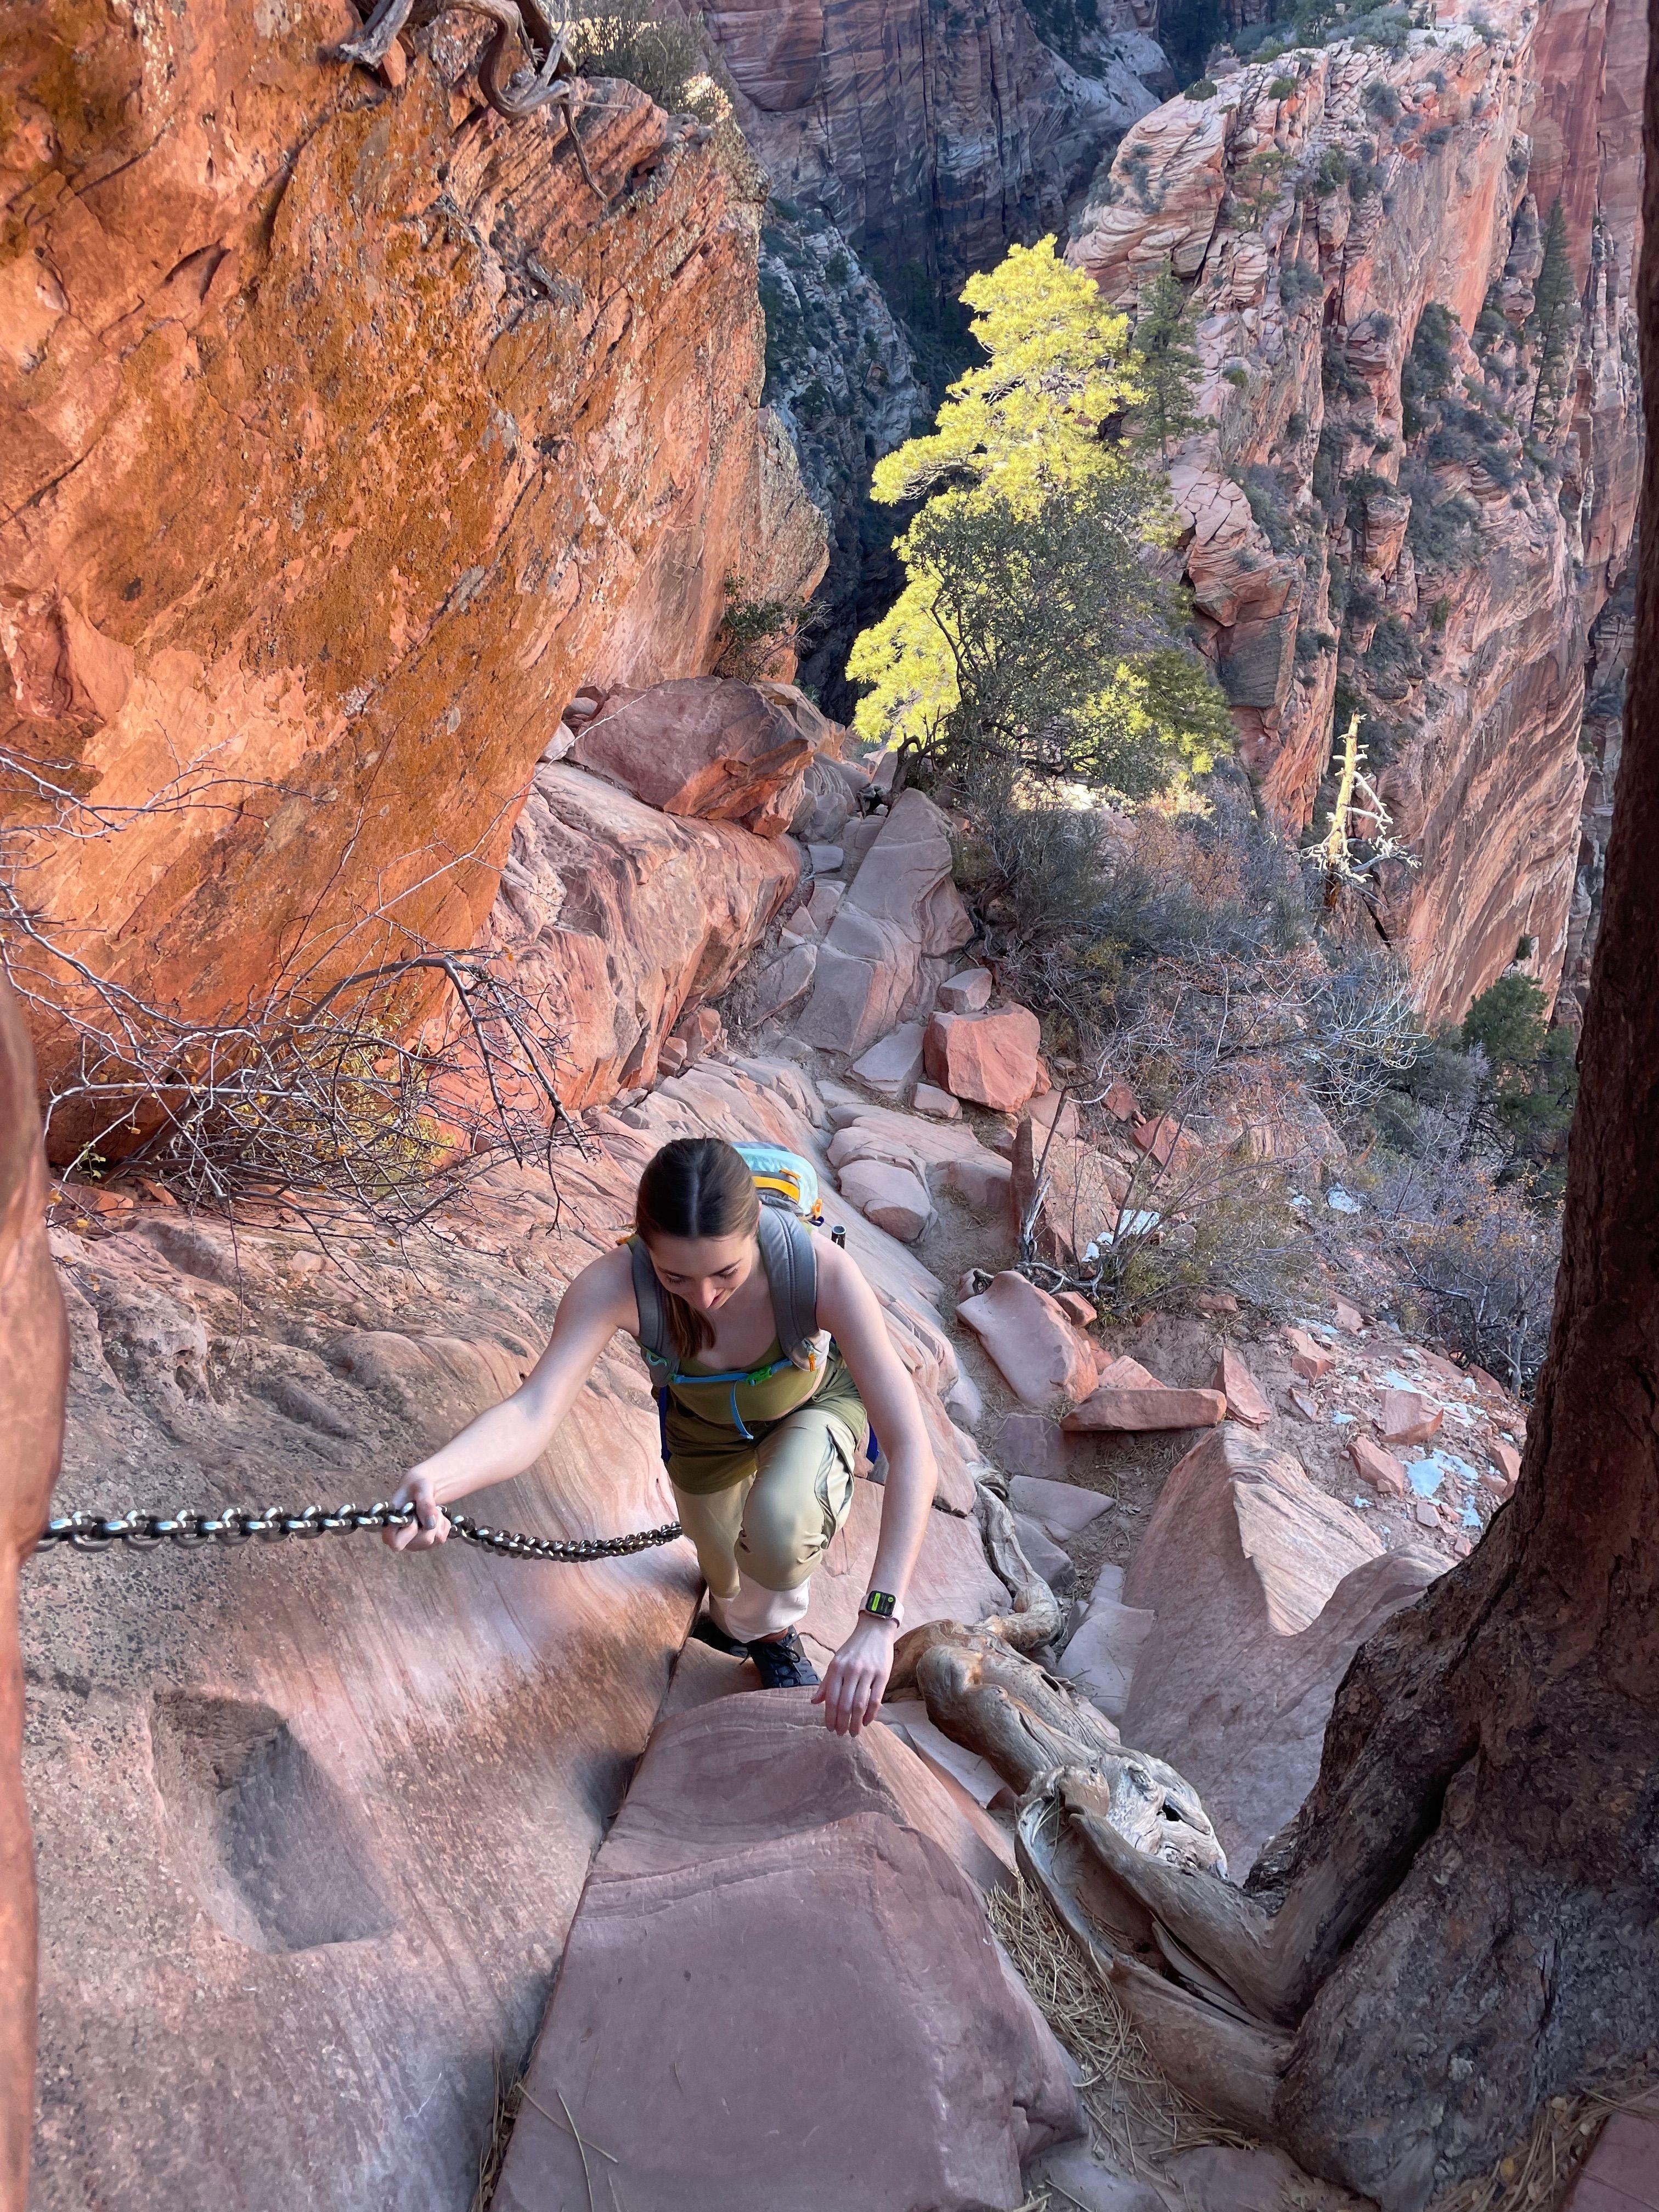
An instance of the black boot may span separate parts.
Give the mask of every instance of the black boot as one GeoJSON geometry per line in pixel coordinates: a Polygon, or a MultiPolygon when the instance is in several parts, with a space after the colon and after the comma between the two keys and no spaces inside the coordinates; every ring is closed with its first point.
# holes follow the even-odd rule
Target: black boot
{"type": "Polygon", "coordinates": [[[760,1676],[763,1687],[766,1689],[816,1686],[821,1679],[808,1660],[796,1632],[793,1629],[782,1637],[754,1641],[748,1647],[748,1655],[760,1676]]]}

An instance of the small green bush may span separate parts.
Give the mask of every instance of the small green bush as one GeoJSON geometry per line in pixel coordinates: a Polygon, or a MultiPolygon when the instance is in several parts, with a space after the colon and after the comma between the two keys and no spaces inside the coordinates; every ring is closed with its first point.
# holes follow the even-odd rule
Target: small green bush
{"type": "Polygon", "coordinates": [[[1184,97],[1197,102],[1216,97],[1220,88],[1214,80],[1207,76],[1199,78],[1184,88],[1184,97]]]}
{"type": "Polygon", "coordinates": [[[1266,88],[1267,97],[1275,100],[1282,100],[1293,95],[1299,88],[1299,80],[1292,77],[1279,76],[1273,78],[1266,88]]]}

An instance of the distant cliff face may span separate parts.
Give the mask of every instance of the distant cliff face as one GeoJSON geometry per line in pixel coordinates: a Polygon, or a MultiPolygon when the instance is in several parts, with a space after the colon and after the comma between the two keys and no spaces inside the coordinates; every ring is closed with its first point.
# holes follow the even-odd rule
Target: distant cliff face
{"type": "Polygon", "coordinates": [[[9,27],[0,161],[9,218],[0,253],[0,731],[7,819],[43,823],[42,783],[105,811],[11,853],[24,903],[76,925],[75,952],[121,987],[206,1017],[241,1005],[281,962],[350,962],[377,912],[423,938],[469,945],[488,914],[517,807],[564,705],[582,682],[641,684],[708,667],[729,570],[763,593],[809,591],[823,567],[823,535],[781,429],[761,404],[764,343],[756,275],[763,185],[733,130],[673,140],[668,119],[631,86],[599,87],[578,123],[605,204],[588,187],[556,119],[504,123],[477,99],[469,18],[451,15],[419,40],[397,90],[319,58],[355,20],[340,0],[283,0],[156,12],[88,0],[9,27]]]}
{"type": "Polygon", "coordinates": [[[899,310],[915,313],[923,303],[918,289],[940,280],[951,287],[1002,252],[1008,241],[1062,223],[1068,196],[1088,178],[1103,148],[1154,103],[1137,71],[1158,72],[1162,55],[1127,13],[1119,32],[1103,34],[1097,73],[1082,73],[1043,44],[1024,0],[752,0],[750,4],[707,5],[703,17],[737,87],[743,128],[779,195],[820,208],[899,295],[899,310]]]}
{"type": "Polygon", "coordinates": [[[839,670],[850,635],[890,597],[893,580],[883,555],[891,517],[866,506],[871,464],[930,417],[938,387],[957,358],[965,321],[957,301],[966,276],[1000,259],[1010,242],[1064,229],[1068,210],[1106,152],[1174,82],[1149,28],[1154,0],[1112,0],[1086,11],[1064,0],[730,0],[702,7],[702,20],[735,89],[738,119],[773,189],[763,241],[762,288],[768,319],[768,396],[787,428],[808,485],[831,526],[830,570],[818,603],[820,647],[808,671],[840,698],[839,670]]]}
{"type": "Polygon", "coordinates": [[[1243,751],[1269,805],[1297,830],[1314,818],[1335,722],[1359,712],[1370,766],[1418,869],[1386,868],[1376,923],[1417,973],[1429,1015],[1456,1014],[1531,941],[1530,968],[1553,993],[1563,969],[1585,779],[1579,749],[1587,632],[1627,558],[1638,477],[1640,426],[1631,285],[1637,250],[1643,19],[1622,0],[1587,9],[1474,10],[1408,37],[1401,52],[1350,44],[1287,54],[1227,76],[1212,99],[1170,101],[1130,132],[1077,226],[1072,255],[1124,305],[1167,252],[1194,286],[1206,426],[1177,456],[1171,487],[1189,532],[1183,554],[1206,645],[1233,707],[1243,751]]]}

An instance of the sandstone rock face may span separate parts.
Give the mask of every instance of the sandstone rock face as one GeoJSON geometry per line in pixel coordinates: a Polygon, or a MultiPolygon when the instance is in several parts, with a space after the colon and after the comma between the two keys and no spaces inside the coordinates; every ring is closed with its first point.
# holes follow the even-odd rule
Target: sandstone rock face
{"type": "Polygon", "coordinates": [[[27,2192],[35,2045],[35,1894],[28,1812],[17,1757],[23,1723],[23,1667],[18,1645],[16,1607],[18,1571],[46,1520],[61,1444],[69,1349],[63,1307],[49,1254],[44,1218],[46,1188],[32,1057],[21,1018],[8,985],[0,978],[0,1428],[8,1441],[0,1470],[0,2203],[21,2212],[27,2192]]]}
{"type": "Polygon", "coordinates": [[[1067,1433],[1174,1431],[1213,1425],[1224,1419],[1227,1402],[1219,1390],[1138,1387],[1104,1383],[1066,1416],[1061,1425],[1067,1433]]]}
{"type": "Polygon", "coordinates": [[[973,932],[969,915],[951,879],[950,842],[943,815],[924,794],[908,790],[900,796],[860,864],[850,889],[837,908],[819,954],[813,993],[800,1025],[805,1041],[832,1049],[858,1054],[905,1018],[929,1008],[947,956],[965,943],[973,932]]]}
{"type": "Polygon", "coordinates": [[[608,697],[602,713],[585,724],[568,757],[662,811],[707,820],[738,823],[762,836],[777,836],[788,828],[802,799],[813,744],[775,702],[755,686],[713,677],[675,679],[640,690],[621,690],[608,697]]]}
{"type": "Polygon", "coordinates": [[[915,1243],[923,1234],[933,1215],[925,1180],[910,1168],[876,1160],[851,1162],[840,1176],[842,1195],[870,1220],[907,1243],[915,1243]]]}
{"type": "Polygon", "coordinates": [[[1124,1580],[1123,1601],[1158,1616],[1138,1655],[1121,1723],[1124,1737],[1166,1758],[1198,1789],[1235,1869],[1241,1873],[1297,1808],[1316,1779],[1323,1732],[1337,1686],[1359,1644],[1398,1608],[1416,1598],[1445,1565],[1436,1554],[1410,1548],[1387,1553],[1361,1516],[1310,1483],[1297,1462],[1229,1424],[1194,1447],[1170,1474],[1124,1580]]]}
{"type": "Polygon", "coordinates": [[[1152,1611],[1122,1603],[1122,1571],[1109,1567],[1102,1571],[1086,1611],[1066,1644],[1057,1671],[1077,1684],[1106,1717],[1116,1723],[1123,1717],[1138,1657],[1156,1622],[1152,1611]]]}
{"type": "Polygon", "coordinates": [[[1175,457],[1170,489],[1188,532],[1182,553],[1209,652],[1232,707],[1244,757],[1279,817],[1298,830],[1313,818],[1340,681],[1363,715],[1370,769],[1419,868],[1384,867],[1382,927],[1416,972],[1428,1015],[1456,1017],[1532,938],[1532,969],[1553,994],[1565,956],[1583,773],[1577,749],[1583,690],[1583,636],[1629,556],[1639,447],[1631,281],[1639,240],[1638,84],[1647,35],[1641,10],[1620,0],[1549,0],[1538,13],[1459,3],[1397,54],[1341,43],[1231,73],[1209,101],[1172,100],[1132,130],[1079,221],[1072,255],[1123,304],[1167,253],[1196,285],[1204,426],[1175,457]],[[1583,311],[1557,398],[1537,395],[1538,361],[1526,334],[1548,213],[1560,193],[1583,311]],[[1405,403],[1401,375],[1427,307],[1446,307],[1457,324],[1441,401],[1405,403]]]}
{"type": "MultiPolygon", "coordinates": [[[[494,1559],[460,1544],[400,1559],[366,1535],[301,1546],[37,1559],[24,1574],[30,1773],[44,1894],[40,2127],[34,2203],[53,2212],[94,2200],[117,2212],[295,2207],[295,2212],[446,2212],[467,2200],[492,2102],[491,2053],[527,2048],[594,1850],[649,1734],[698,1591],[685,1545],[581,1568],[494,1559]],[[153,2093],[131,2106],[135,2074],[153,2093]]],[[[330,1268],[302,1231],[239,1231],[145,1203],[125,1210],[111,1234],[57,1237],[75,1347],[67,1504],[108,1511],[132,1504],[385,1497],[402,1468],[517,1382],[544,1343],[562,1286],[625,1224],[639,1169],[666,1137],[697,1128],[815,1153],[826,1116],[794,1068],[708,1058],[652,1092],[634,1124],[590,1114],[586,1156],[561,1152],[557,1173],[494,1168],[452,1242],[399,1253],[366,1237],[330,1268]]],[[[672,1516],[643,1367],[618,1339],[537,1468],[477,1501],[493,1523],[570,1537],[658,1525],[672,1516]]],[[[908,1252],[849,1210],[846,1229],[919,1391],[951,1504],[972,1507],[971,1447],[944,1411],[957,1369],[934,1305],[941,1288],[908,1252]]],[[[932,1513],[913,1595],[915,1616],[979,1620],[1007,1603],[969,1520],[932,1513]]],[[[804,1631],[820,1664],[844,1637],[868,1585],[882,1492],[866,1480],[819,1575],[804,1631]]],[[[671,840],[742,840],[744,832],[670,820],[594,784],[671,840]]],[[[918,1123],[919,1143],[972,1145],[962,1133],[918,1123]]]]}
{"type": "Polygon", "coordinates": [[[557,763],[539,768],[517,825],[484,939],[489,949],[513,956],[512,971],[528,996],[544,999],[564,1024],[558,1059],[566,1106],[574,1109],[655,1078],[660,1049],[688,1004],[715,997],[733,981],[769,921],[799,881],[800,854],[789,839],[760,837],[732,825],[674,820],[577,767],[557,763]]]}
{"type": "Polygon", "coordinates": [[[1097,1370],[1094,1353],[1053,1297],[1011,1269],[998,1274],[983,1295],[963,1301],[957,1308],[957,1320],[973,1329],[1012,1389],[1024,1403],[1050,1413],[1077,1401],[1092,1388],[1097,1370]]]}
{"type": "MultiPolygon", "coordinates": [[[[453,19],[426,35],[396,92],[320,57],[354,19],[337,0],[269,10],[205,8],[139,31],[123,12],[94,7],[70,40],[40,21],[14,44],[6,169],[15,248],[7,264],[0,550],[0,721],[8,747],[94,804],[142,810],[97,842],[40,835],[28,853],[32,902],[76,923],[81,957],[146,1000],[210,1016],[258,996],[279,957],[325,975],[380,953],[388,907],[401,930],[467,946],[487,915],[521,794],[579,684],[645,684],[708,666],[728,568],[782,594],[808,589],[823,566],[823,535],[781,429],[760,406],[764,332],[754,289],[760,179],[726,142],[680,140],[641,191],[620,193],[629,168],[660,154],[668,120],[631,87],[605,86],[578,125],[610,206],[589,192],[553,113],[508,125],[462,83],[477,41],[453,19]]],[[[14,779],[7,818],[40,823],[43,810],[14,779]]],[[[48,1075],[63,1046],[41,1036],[48,1075]]]]}
{"type": "MultiPolygon", "coordinates": [[[[896,273],[909,262],[954,289],[969,271],[998,258],[1011,236],[1057,225],[1070,192],[1092,169],[1103,146],[1155,104],[1139,76],[1121,63],[1092,78],[1080,75],[1040,43],[1027,10],[1013,0],[988,0],[948,28],[929,0],[879,7],[872,0],[784,0],[784,5],[704,5],[703,16],[732,76],[745,134],[781,194],[823,210],[853,245],[896,273]]],[[[1150,40],[1137,49],[1131,36],[1124,46],[1152,75],[1164,60],[1150,40]]]]}
{"type": "Polygon", "coordinates": [[[976,1891],[938,1845],[913,1825],[882,1767],[915,1754],[830,1735],[804,1692],[723,1700],[666,1723],[656,1736],[589,1879],[535,2053],[496,2203],[507,2212],[557,2212],[582,2198],[582,2154],[571,2131],[604,2148],[618,2198],[642,2212],[852,2212],[924,2204],[950,2212],[1018,2205],[1022,2160],[1083,2128],[1060,2050],[990,1937],[976,1891]],[[812,2056],[784,2064],[780,2053],[799,2045],[812,2056]],[[732,2025],[711,2036],[711,2017],[732,2025]]]}

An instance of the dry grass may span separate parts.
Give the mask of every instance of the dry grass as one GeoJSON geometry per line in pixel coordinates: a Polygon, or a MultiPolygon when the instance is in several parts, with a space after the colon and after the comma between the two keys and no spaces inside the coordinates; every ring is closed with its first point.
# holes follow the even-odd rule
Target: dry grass
{"type": "Polygon", "coordinates": [[[494,2063],[495,2079],[494,2102],[490,2130],[480,2154],[477,2180],[468,2212],[489,2212],[523,2094],[522,2076],[509,2080],[504,2075],[499,2055],[494,2063]]]}
{"type": "Polygon", "coordinates": [[[1151,2178],[1163,2158],[1178,2150],[1212,2142],[1245,2147],[1250,2140],[1224,2126],[1183,2100],[1153,2063],[1123,2011],[1038,1892],[1018,1877],[1013,1889],[994,1891],[987,1903],[992,1926],[1055,2035],[1084,2071],[1079,2093],[1099,2146],[1129,2172],[1151,2178]]]}
{"type": "Polygon", "coordinates": [[[1541,2106],[1524,2141],[1498,2160],[1488,2174],[1466,2180],[1435,2199],[1430,2212],[1553,2212],[1572,2177],[1594,2145],[1603,2123],[1615,2112],[1639,2106],[1655,2111],[1655,2070],[1651,2053],[1631,2070],[1599,2088],[1571,2097],[1553,2097],[1541,2106]]]}

